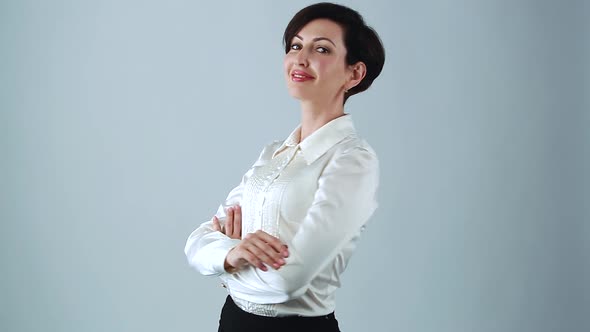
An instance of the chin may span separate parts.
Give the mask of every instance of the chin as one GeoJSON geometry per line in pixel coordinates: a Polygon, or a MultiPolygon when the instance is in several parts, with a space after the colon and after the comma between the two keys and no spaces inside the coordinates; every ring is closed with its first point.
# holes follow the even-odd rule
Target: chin
{"type": "Polygon", "coordinates": [[[288,87],[288,92],[290,96],[296,99],[300,99],[302,96],[301,90],[290,87],[288,87]]]}
{"type": "Polygon", "coordinates": [[[303,100],[307,100],[311,98],[309,91],[304,91],[307,89],[302,89],[298,87],[289,86],[288,89],[289,95],[294,98],[303,101],[303,100]]]}
{"type": "Polygon", "coordinates": [[[301,100],[303,99],[301,95],[302,94],[297,93],[289,92],[289,94],[292,98],[296,99],[301,100]]]}

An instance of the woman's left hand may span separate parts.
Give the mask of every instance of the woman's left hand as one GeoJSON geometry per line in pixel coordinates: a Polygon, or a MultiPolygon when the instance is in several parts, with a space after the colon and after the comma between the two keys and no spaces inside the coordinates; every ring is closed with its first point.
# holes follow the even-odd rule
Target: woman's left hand
{"type": "Polygon", "coordinates": [[[213,218],[213,226],[214,230],[221,232],[233,239],[241,239],[241,214],[241,208],[238,204],[237,206],[229,207],[226,211],[227,217],[225,223],[225,227],[222,227],[219,220],[215,215],[213,218]]]}

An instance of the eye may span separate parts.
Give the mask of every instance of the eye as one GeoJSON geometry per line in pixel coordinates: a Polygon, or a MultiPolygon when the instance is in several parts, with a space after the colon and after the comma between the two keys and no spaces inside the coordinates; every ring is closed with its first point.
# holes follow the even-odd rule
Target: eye
{"type": "Polygon", "coordinates": [[[317,47],[316,50],[320,53],[330,53],[329,49],[321,46],[317,47]]]}
{"type": "Polygon", "coordinates": [[[290,49],[293,50],[299,50],[301,49],[301,45],[297,43],[293,43],[292,45],[291,43],[290,49]]]}

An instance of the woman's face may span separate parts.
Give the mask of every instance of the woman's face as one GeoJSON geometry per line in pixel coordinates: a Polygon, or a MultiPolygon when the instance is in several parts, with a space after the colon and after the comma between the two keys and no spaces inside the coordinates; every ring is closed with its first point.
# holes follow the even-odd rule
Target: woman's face
{"type": "Polygon", "coordinates": [[[335,101],[344,96],[345,85],[351,76],[351,71],[346,64],[346,50],[343,38],[343,30],[339,24],[327,19],[317,19],[310,22],[301,29],[291,42],[289,52],[285,55],[284,66],[288,90],[291,95],[297,99],[322,103],[335,101]]]}

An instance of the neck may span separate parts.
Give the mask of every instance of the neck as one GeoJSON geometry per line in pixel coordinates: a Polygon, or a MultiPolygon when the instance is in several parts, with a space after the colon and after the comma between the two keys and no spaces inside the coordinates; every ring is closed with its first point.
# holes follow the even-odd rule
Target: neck
{"type": "Polygon", "coordinates": [[[338,103],[324,104],[317,103],[310,101],[301,101],[301,137],[300,141],[303,141],[307,137],[327,123],[339,117],[344,115],[344,108],[342,102],[338,103]]]}

